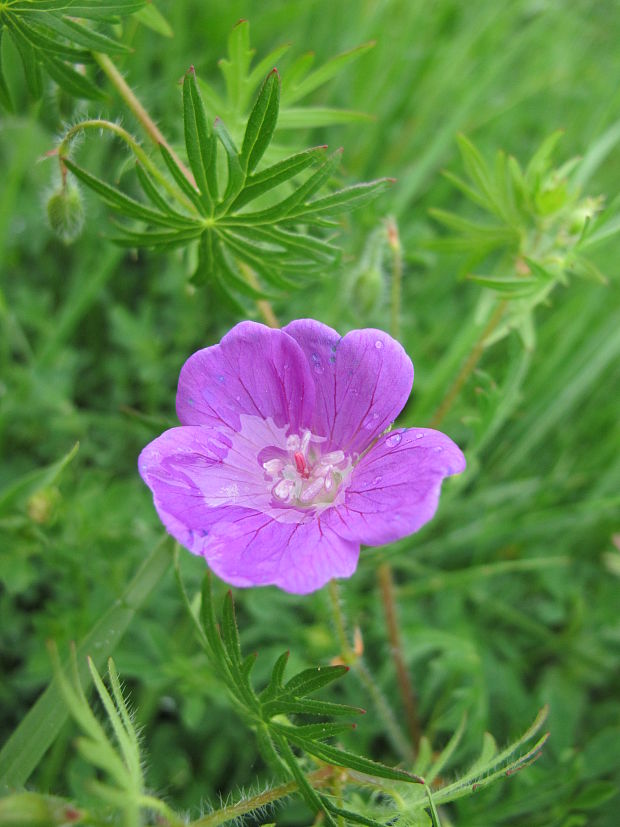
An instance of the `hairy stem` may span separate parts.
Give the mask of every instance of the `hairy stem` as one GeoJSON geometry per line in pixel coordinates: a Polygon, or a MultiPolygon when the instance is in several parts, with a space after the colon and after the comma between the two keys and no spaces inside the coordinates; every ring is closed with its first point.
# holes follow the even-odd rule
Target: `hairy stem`
{"type": "Polygon", "coordinates": [[[477,365],[483,353],[486,340],[495,329],[501,320],[508,304],[507,300],[502,300],[498,304],[477,341],[450,388],[430,420],[430,426],[436,429],[443,420],[461,391],[465,383],[477,365]]]}
{"type": "Polygon", "coordinates": [[[400,692],[412,745],[417,753],[421,735],[415,694],[404,658],[396,608],[393,581],[391,568],[388,563],[383,563],[379,568],[378,572],[382,599],[391,648],[400,692]]]}
{"type": "Polygon", "coordinates": [[[126,143],[133,153],[138,161],[167,191],[173,197],[191,212],[196,212],[195,208],[191,201],[166,178],[153,163],[133,136],[118,124],[104,119],[97,118],[85,120],[77,123],[68,130],[58,148],[58,155],[61,166],[61,174],[64,182],[66,174],[66,168],[63,163],[63,159],[68,153],[71,142],[79,132],[91,129],[109,131],[126,143]]]}
{"type": "MultiPolygon", "coordinates": [[[[291,781],[265,791],[255,796],[244,799],[232,805],[223,808],[189,823],[188,827],[214,827],[266,806],[293,793],[298,791],[298,785],[296,781],[291,781]]],[[[309,774],[306,778],[312,787],[318,788],[328,785],[332,778],[334,771],[333,767],[324,767],[309,774]]]]}
{"type": "Polygon", "coordinates": [[[337,581],[331,580],[328,585],[332,615],[332,619],[338,638],[341,650],[340,658],[356,675],[368,693],[393,745],[403,760],[411,762],[413,758],[413,753],[410,745],[402,733],[396,717],[383,693],[360,655],[355,652],[349,641],[345,617],[342,608],[339,587],[337,581]]]}
{"type": "Polygon", "coordinates": [[[163,135],[122,75],[108,56],[102,53],[93,52],[93,57],[141,125],[150,139],[157,145],[162,145],[167,149],[186,178],[195,186],[194,180],[190,171],[183,163],[163,135]]]}
{"type": "MultiPolygon", "coordinates": [[[[148,136],[157,146],[162,145],[166,148],[187,180],[195,187],[195,182],[191,171],[184,165],[135,94],[126,82],[122,75],[108,56],[104,54],[94,52],[93,57],[104,72],[123,100],[139,122],[148,136]]],[[[279,328],[279,323],[270,302],[265,299],[255,301],[257,308],[264,320],[270,327],[279,328]]],[[[244,274],[249,284],[253,287],[258,286],[254,273],[244,270],[244,274]]]]}

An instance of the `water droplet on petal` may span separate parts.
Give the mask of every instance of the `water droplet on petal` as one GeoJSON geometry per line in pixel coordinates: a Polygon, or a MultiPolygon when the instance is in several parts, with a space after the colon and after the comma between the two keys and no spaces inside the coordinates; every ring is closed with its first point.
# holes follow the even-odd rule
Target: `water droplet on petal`
{"type": "Polygon", "coordinates": [[[439,453],[443,451],[443,448],[440,446],[436,446],[434,450],[435,450],[436,453],[439,453]]]}
{"type": "Polygon", "coordinates": [[[376,340],[375,343],[375,348],[378,349],[382,349],[383,347],[383,342],[379,340],[376,340]]]}
{"type": "Polygon", "coordinates": [[[373,480],[373,485],[377,485],[381,482],[382,478],[381,476],[376,476],[373,480]]]}
{"type": "Polygon", "coordinates": [[[399,445],[402,440],[402,434],[396,433],[388,437],[386,441],[386,445],[391,448],[399,445]]]}
{"type": "Polygon", "coordinates": [[[221,374],[217,376],[217,380],[219,383],[223,383],[225,380],[225,376],[221,374]]]}
{"type": "Polygon", "coordinates": [[[314,371],[318,373],[324,373],[324,367],[321,359],[318,353],[314,352],[311,355],[311,360],[314,371]]]}
{"type": "Polygon", "coordinates": [[[418,432],[415,436],[416,439],[421,439],[424,437],[424,433],[422,432],[418,432]]]}

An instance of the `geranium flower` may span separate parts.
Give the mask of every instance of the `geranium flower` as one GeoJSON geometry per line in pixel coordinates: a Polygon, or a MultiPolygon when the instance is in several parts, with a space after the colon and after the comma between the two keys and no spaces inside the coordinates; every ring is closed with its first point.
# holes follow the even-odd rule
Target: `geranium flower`
{"type": "Polygon", "coordinates": [[[211,569],[226,582],[241,587],[272,584],[292,593],[306,593],[318,589],[330,579],[348,577],[356,570],[361,545],[384,545],[416,531],[435,515],[442,479],[465,468],[463,453],[448,437],[438,431],[420,428],[386,431],[406,403],[413,383],[413,365],[401,345],[386,333],[375,329],[355,330],[344,336],[315,320],[303,318],[278,331],[248,320],[237,325],[217,344],[191,355],[181,370],[177,395],[177,412],[181,425],[164,432],[141,452],[138,470],[153,493],[155,506],[168,532],[193,553],[204,557],[211,569]]]}

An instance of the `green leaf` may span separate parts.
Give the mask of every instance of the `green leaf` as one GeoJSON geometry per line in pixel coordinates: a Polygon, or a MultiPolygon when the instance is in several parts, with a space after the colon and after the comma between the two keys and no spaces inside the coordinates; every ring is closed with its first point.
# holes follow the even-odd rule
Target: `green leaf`
{"type": "Polygon", "coordinates": [[[134,17],[144,25],[162,36],[170,38],[174,37],[174,33],[172,28],[166,19],[153,3],[150,3],[134,13],[134,17]]]}
{"type": "Polygon", "coordinates": [[[359,708],[327,701],[322,701],[309,699],[291,700],[284,698],[278,698],[276,699],[267,701],[262,707],[263,712],[267,718],[282,714],[304,714],[337,717],[364,714],[366,710],[359,708]]]}
{"type": "Polygon", "coordinates": [[[136,161],[135,169],[138,180],[145,194],[160,211],[172,215],[178,215],[170,206],[168,203],[160,194],[153,179],[140,163],[136,161]]]}
{"type": "Polygon", "coordinates": [[[40,99],[43,91],[43,83],[41,69],[34,50],[29,42],[25,38],[13,23],[11,17],[7,17],[6,20],[11,37],[17,48],[22,62],[25,77],[29,92],[34,100],[40,99]]]}
{"type": "Polygon", "coordinates": [[[291,727],[286,729],[286,736],[288,740],[316,757],[333,765],[343,767],[372,776],[411,783],[424,783],[421,778],[404,770],[389,767],[381,763],[354,754],[326,744],[314,742],[299,736],[295,728],[291,727]]]}
{"type": "Polygon", "coordinates": [[[429,787],[449,763],[452,756],[460,743],[465,730],[468,715],[464,714],[461,719],[459,725],[437,758],[434,760],[430,769],[425,775],[425,782],[429,787]]]}
{"type": "Polygon", "coordinates": [[[18,0],[11,7],[13,11],[25,12],[58,11],[72,14],[70,16],[92,19],[100,18],[104,19],[119,16],[125,16],[133,13],[145,5],[148,0],[18,0]]]}
{"type": "Polygon", "coordinates": [[[248,119],[239,160],[246,173],[251,173],[256,167],[271,141],[278,117],[280,88],[280,80],[277,70],[273,69],[267,76],[260,89],[255,103],[248,119]]]}
{"type": "Polygon", "coordinates": [[[223,607],[223,616],[221,632],[222,639],[228,654],[232,662],[239,666],[242,661],[241,648],[235,614],[232,592],[229,590],[226,594],[223,607]]]}
{"type": "Polygon", "coordinates": [[[152,248],[156,247],[169,248],[177,247],[200,237],[205,231],[199,227],[187,231],[178,230],[155,232],[146,232],[132,231],[124,226],[120,226],[123,236],[111,237],[111,241],[125,247],[139,247],[152,248]]]}
{"type": "Polygon", "coordinates": [[[192,184],[187,179],[167,148],[167,147],[160,143],[159,148],[165,163],[179,189],[190,199],[201,216],[205,214],[205,209],[200,194],[192,184]]]}
{"type": "Polygon", "coordinates": [[[321,187],[330,177],[341,160],[343,150],[339,149],[327,158],[309,178],[291,195],[271,208],[255,212],[243,213],[239,215],[225,217],[228,225],[243,223],[248,224],[273,224],[289,215],[298,205],[303,203],[321,187]]]}
{"type": "Polygon", "coordinates": [[[304,670],[291,678],[284,686],[284,692],[291,697],[299,698],[312,693],[340,678],[349,671],[349,666],[338,665],[336,666],[317,667],[304,670]]]}
{"type": "Polygon", "coordinates": [[[325,153],[327,146],[319,146],[300,152],[257,173],[248,177],[242,190],[230,206],[230,212],[236,212],[244,205],[268,191],[291,179],[311,166],[317,163],[325,153]]]}
{"type": "Polygon", "coordinates": [[[231,287],[238,292],[253,299],[258,299],[267,298],[267,295],[261,290],[248,283],[242,276],[231,262],[224,248],[224,243],[222,239],[215,239],[213,243],[213,271],[221,273],[223,286],[227,291],[231,287]]]}
{"type": "MultiPolygon", "coordinates": [[[[295,725],[294,729],[296,736],[312,741],[320,741],[347,733],[355,729],[356,724],[350,723],[337,723],[325,722],[315,724],[295,725]]],[[[291,728],[291,725],[285,725],[271,721],[270,727],[278,731],[286,737],[291,728]]]]}
{"type": "Polygon", "coordinates": [[[204,578],[202,590],[201,613],[201,619],[204,631],[211,650],[211,654],[220,667],[228,665],[228,656],[220,635],[215,616],[211,583],[211,577],[208,573],[204,578]]]}
{"type": "Polygon", "coordinates": [[[264,78],[266,73],[272,68],[276,66],[277,62],[291,47],[291,43],[285,43],[280,46],[275,48],[270,52],[255,65],[247,77],[247,88],[255,88],[264,78]]]}
{"type": "Polygon", "coordinates": [[[241,190],[245,182],[245,174],[241,165],[238,151],[229,133],[221,119],[216,118],[214,125],[214,130],[221,143],[226,153],[228,169],[228,178],[226,190],[218,211],[220,214],[226,212],[230,205],[241,190]]]}
{"type": "Polygon", "coordinates": [[[277,659],[273,667],[269,684],[262,691],[259,696],[262,702],[267,702],[279,695],[283,687],[283,677],[290,655],[290,651],[285,651],[277,659]]]}
{"type": "Polygon", "coordinates": [[[67,158],[63,158],[63,164],[80,180],[100,195],[107,204],[124,215],[158,225],[168,227],[175,227],[181,230],[200,232],[202,228],[198,227],[195,220],[170,211],[165,214],[149,208],[91,174],[67,158]]]}
{"type": "Polygon", "coordinates": [[[345,819],[345,823],[350,822],[361,824],[367,827],[385,827],[385,824],[350,810],[339,807],[324,795],[319,795],[323,806],[329,813],[337,816],[341,819],[345,819]]]}
{"type": "Polygon", "coordinates": [[[287,105],[296,102],[341,73],[343,69],[347,64],[360,57],[375,46],[375,41],[371,41],[342,53],[329,60],[316,70],[301,80],[293,87],[287,87],[283,92],[283,101],[286,101],[287,105]]]}
{"type": "Polygon", "coordinates": [[[216,171],[216,140],[212,130],[209,125],[192,66],[184,78],[183,89],[184,130],[186,148],[191,169],[201,194],[201,199],[206,209],[211,213],[218,194],[216,171]]]}
{"type": "Polygon", "coordinates": [[[130,48],[119,42],[93,29],[86,26],[67,16],[59,17],[50,13],[40,20],[44,26],[54,31],[72,42],[78,44],[88,50],[102,52],[106,54],[127,54],[131,52],[130,48]]]}
{"type": "Polygon", "coordinates": [[[0,28],[0,105],[10,112],[14,112],[14,107],[11,96],[4,74],[2,56],[2,36],[4,32],[4,28],[0,28]]]}
{"type": "Polygon", "coordinates": [[[71,47],[64,43],[49,37],[34,26],[25,26],[16,15],[8,19],[9,25],[22,34],[22,36],[38,49],[44,49],[60,56],[61,58],[71,60],[74,62],[82,62],[87,61],[92,58],[89,52],[71,47]]]}
{"type": "Polygon", "coordinates": [[[245,104],[246,82],[251,60],[254,52],[249,45],[249,24],[247,20],[241,19],[232,30],[228,39],[228,53],[229,59],[223,59],[218,63],[225,78],[228,98],[238,112],[243,110],[245,104]]]}
{"type": "Polygon", "coordinates": [[[280,736],[276,740],[283,760],[290,770],[299,787],[299,791],[310,807],[315,811],[323,811],[324,815],[324,823],[330,827],[337,827],[336,822],[332,818],[324,804],[323,800],[309,783],[305,774],[301,769],[296,758],[284,737],[280,736]]]}
{"type": "Polygon", "coordinates": [[[287,217],[291,218],[303,216],[305,218],[321,214],[326,215],[351,211],[360,207],[377,197],[382,191],[393,184],[393,179],[380,179],[372,182],[356,184],[337,191],[325,197],[311,201],[290,212],[287,217]]]}
{"type": "Polygon", "coordinates": [[[49,74],[56,82],[63,89],[76,97],[91,99],[105,99],[105,94],[83,75],[72,68],[63,62],[43,52],[41,54],[42,60],[49,74]]]}
{"type": "Polygon", "coordinates": [[[469,139],[464,134],[458,134],[457,140],[462,159],[467,173],[470,178],[486,198],[490,204],[497,205],[497,195],[491,173],[483,157],[479,151],[469,139]]]}

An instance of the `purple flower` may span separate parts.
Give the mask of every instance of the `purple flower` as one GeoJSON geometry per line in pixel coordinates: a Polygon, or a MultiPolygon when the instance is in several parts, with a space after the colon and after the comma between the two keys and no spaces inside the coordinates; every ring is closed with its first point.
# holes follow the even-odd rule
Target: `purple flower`
{"type": "Polygon", "coordinates": [[[309,593],[335,577],[349,577],[356,569],[361,544],[382,546],[416,531],[436,513],[442,478],[463,471],[465,462],[462,452],[445,434],[429,429],[398,429],[383,433],[405,405],[413,383],[413,365],[400,344],[380,329],[353,330],[344,337],[315,320],[303,318],[278,331],[247,320],[235,326],[218,344],[196,352],[182,367],[177,394],[177,414],[182,425],[166,431],[141,452],[138,470],[153,493],[155,506],[168,532],[193,553],[202,556],[221,579],[240,587],[272,584],[292,593],[309,593]]]}

